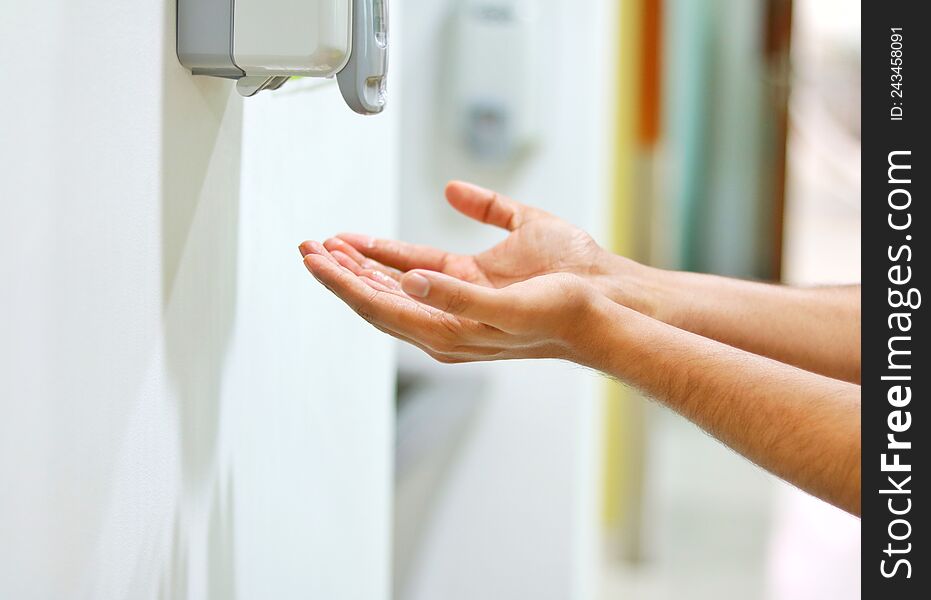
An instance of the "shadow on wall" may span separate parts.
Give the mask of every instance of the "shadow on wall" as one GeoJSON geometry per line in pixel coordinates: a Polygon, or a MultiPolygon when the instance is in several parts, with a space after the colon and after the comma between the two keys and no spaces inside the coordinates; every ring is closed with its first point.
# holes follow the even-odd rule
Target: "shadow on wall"
{"type": "Polygon", "coordinates": [[[177,408],[180,438],[181,497],[177,499],[170,558],[161,583],[160,597],[176,599],[192,596],[231,599],[235,596],[233,530],[233,510],[235,491],[221,455],[222,377],[235,317],[243,104],[228,81],[190,75],[177,61],[175,49],[175,0],[166,1],[163,75],[162,192],[162,285],[167,369],[177,408]],[[205,580],[206,590],[192,589],[192,583],[205,580]]]}

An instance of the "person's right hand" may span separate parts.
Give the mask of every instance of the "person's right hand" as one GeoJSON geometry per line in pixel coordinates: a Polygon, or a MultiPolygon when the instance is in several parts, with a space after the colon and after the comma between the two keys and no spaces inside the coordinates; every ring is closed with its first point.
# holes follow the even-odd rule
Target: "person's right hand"
{"type": "Polygon", "coordinates": [[[600,247],[586,232],[542,210],[522,204],[481,187],[462,182],[450,182],[445,189],[446,199],[459,212],[478,221],[508,230],[510,234],[504,241],[477,255],[460,255],[425,246],[346,233],[325,241],[324,246],[347,266],[357,269],[351,262],[398,281],[403,273],[412,269],[425,269],[440,272],[467,282],[489,287],[500,288],[545,274],[566,273],[580,276],[613,301],[638,309],[638,282],[643,280],[642,273],[647,268],[627,259],[614,255],[600,247]]]}

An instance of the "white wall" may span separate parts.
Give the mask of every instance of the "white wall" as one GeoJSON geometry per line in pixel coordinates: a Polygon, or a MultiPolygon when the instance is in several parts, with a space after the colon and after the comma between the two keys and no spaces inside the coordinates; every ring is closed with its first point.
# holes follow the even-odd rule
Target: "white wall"
{"type": "Polygon", "coordinates": [[[243,102],[228,82],[191,77],[174,56],[174,0],[142,3],[58,1],[8,6],[0,25],[0,69],[11,86],[0,96],[0,539],[0,598],[385,598],[389,592],[394,346],[313,282],[301,264],[297,243],[348,228],[392,236],[396,223],[396,110],[372,119],[352,115],[332,83],[292,82],[279,92],[243,102]]]}
{"type": "MultiPolygon", "coordinates": [[[[402,367],[453,387],[469,376],[483,382],[484,400],[435,494],[433,510],[421,518],[420,549],[395,586],[403,599],[531,598],[540,599],[589,598],[594,593],[596,556],[599,376],[574,366],[553,361],[522,361],[481,365],[434,367],[406,348],[402,355],[402,367]]],[[[540,137],[534,150],[513,164],[495,168],[477,164],[465,157],[449,134],[449,108],[443,84],[457,74],[445,60],[449,38],[448,18],[457,1],[409,0],[401,7],[404,26],[404,102],[402,114],[402,156],[401,233],[405,239],[461,252],[479,251],[503,238],[502,231],[472,223],[449,208],[441,196],[444,183],[450,178],[472,180],[553,212],[599,235],[606,228],[604,207],[610,191],[608,152],[611,143],[613,110],[614,6],[608,1],[536,0],[540,14],[538,99],[540,137]]]]}

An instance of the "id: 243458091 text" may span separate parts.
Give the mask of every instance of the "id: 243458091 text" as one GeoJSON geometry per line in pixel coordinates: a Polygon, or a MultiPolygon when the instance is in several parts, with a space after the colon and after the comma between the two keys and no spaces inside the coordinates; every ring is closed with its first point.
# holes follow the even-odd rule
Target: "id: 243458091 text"
{"type": "Polygon", "coordinates": [[[901,121],[904,116],[904,84],[903,73],[904,51],[903,43],[904,39],[903,28],[899,27],[892,27],[890,35],[890,66],[891,70],[890,83],[890,97],[891,101],[890,114],[890,119],[894,121],[901,121]]]}

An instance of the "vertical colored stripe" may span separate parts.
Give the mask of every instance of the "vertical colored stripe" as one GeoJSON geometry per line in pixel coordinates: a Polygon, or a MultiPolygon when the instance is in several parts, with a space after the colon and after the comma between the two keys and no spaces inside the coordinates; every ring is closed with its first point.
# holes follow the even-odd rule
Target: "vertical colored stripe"
{"type": "MultiPolygon", "coordinates": [[[[635,184],[634,162],[636,153],[637,117],[639,110],[639,97],[637,89],[639,83],[642,17],[642,0],[621,0],[616,45],[617,66],[616,75],[616,102],[613,164],[614,168],[611,210],[610,250],[623,255],[632,255],[637,247],[635,220],[634,188],[635,184]]],[[[629,390],[614,382],[609,382],[606,386],[603,426],[603,491],[602,514],[606,529],[615,529],[622,523],[625,510],[626,489],[632,475],[625,454],[625,425],[632,394],[629,390]]]]}
{"type": "Polygon", "coordinates": [[[662,0],[643,0],[641,19],[642,26],[641,37],[641,67],[639,76],[640,86],[639,93],[640,101],[638,125],[638,140],[642,148],[652,148],[659,139],[661,123],[661,107],[660,103],[662,72],[662,0]]]}

